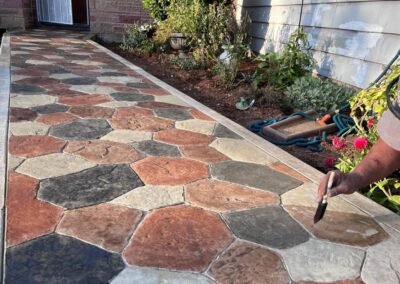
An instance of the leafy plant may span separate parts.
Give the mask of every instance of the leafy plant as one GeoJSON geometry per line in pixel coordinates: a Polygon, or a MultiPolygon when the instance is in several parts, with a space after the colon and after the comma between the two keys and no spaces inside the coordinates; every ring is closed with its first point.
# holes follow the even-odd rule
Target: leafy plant
{"type": "Polygon", "coordinates": [[[126,35],[125,33],[123,37],[123,41],[120,47],[124,50],[134,50],[146,53],[151,53],[154,49],[154,43],[148,38],[147,34],[148,30],[147,31],[147,26],[139,26],[139,25],[135,23],[135,24],[128,26],[126,30],[126,35]]]}
{"type": "Polygon", "coordinates": [[[151,17],[157,22],[159,22],[166,19],[167,17],[167,8],[170,4],[170,0],[142,0],[143,6],[150,14],[151,17]]]}
{"type": "Polygon", "coordinates": [[[203,67],[192,57],[188,56],[184,57],[180,57],[175,55],[170,55],[167,60],[176,66],[180,69],[185,70],[190,70],[197,69],[201,67],[203,67]]]}
{"type": "MultiPolygon", "coordinates": [[[[388,108],[385,95],[385,91],[389,83],[395,78],[400,75],[400,59],[392,67],[385,76],[373,85],[366,89],[361,91],[354,97],[350,100],[351,114],[356,123],[356,131],[358,136],[367,138],[368,144],[368,148],[359,151],[355,151],[351,156],[343,155],[336,166],[340,170],[344,172],[350,172],[358,165],[365,156],[370,148],[374,145],[379,138],[376,122],[388,108]]],[[[364,192],[365,195],[380,204],[394,211],[400,215],[400,179],[394,175],[394,177],[386,178],[370,185],[369,189],[364,192]]],[[[392,90],[392,97],[395,98],[395,90],[392,90]]]]}
{"type": "Polygon", "coordinates": [[[253,85],[256,87],[267,83],[272,84],[278,88],[283,89],[290,85],[298,78],[303,76],[311,71],[315,64],[315,60],[313,58],[310,45],[308,41],[307,35],[301,27],[295,31],[290,37],[289,41],[285,46],[283,52],[280,54],[274,52],[263,55],[260,55],[257,59],[262,62],[257,66],[256,71],[253,77],[253,85]]]}
{"type": "Polygon", "coordinates": [[[342,87],[328,80],[323,80],[310,76],[305,76],[295,80],[293,84],[287,88],[286,95],[286,101],[287,105],[293,108],[301,110],[313,109],[320,113],[324,113],[333,112],[343,106],[354,94],[354,92],[348,88],[342,87]]]}
{"type": "Polygon", "coordinates": [[[166,9],[167,14],[167,18],[165,20],[158,23],[158,28],[156,32],[156,41],[163,43],[167,41],[171,34],[172,33],[184,33],[189,37],[193,39],[195,37],[199,21],[201,21],[201,14],[203,10],[203,5],[204,5],[202,0],[170,0],[170,4],[166,9]]]}

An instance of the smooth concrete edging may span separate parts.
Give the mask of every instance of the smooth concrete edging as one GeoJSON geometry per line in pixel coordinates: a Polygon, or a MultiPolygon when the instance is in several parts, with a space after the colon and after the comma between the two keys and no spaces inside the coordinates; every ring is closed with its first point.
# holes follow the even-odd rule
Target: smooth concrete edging
{"type": "Polygon", "coordinates": [[[7,147],[8,137],[8,121],[9,111],[10,89],[11,80],[10,69],[10,35],[6,32],[3,36],[0,52],[0,208],[1,212],[0,223],[0,239],[1,243],[0,250],[1,255],[0,264],[1,279],[3,280],[4,249],[5,231],[5,198],[7,174],[7,155],[8,151],[7,147]]]}
{"type": "MultiPolygon", "coordinates": [[[[324,174],[271,143],[255,134],[245,128],[204,105],[164,82],[127,60],[106,48],[91,40],[87,41],[113,58],[117,60],[136,72],[150,80],[192,106],[203,112],[217,121],[227,127],[284,164],[300,173],[317,185],[324,174]]],[[[395,237],[400,238],[400,217],[391,211],[364,196],[359,193],[355,193],[351,195],[341,195],[340,198],[351,204],[375,219],[380,224],[385,228],[387,226],[391,228],[390,232],[395,237]]]]}

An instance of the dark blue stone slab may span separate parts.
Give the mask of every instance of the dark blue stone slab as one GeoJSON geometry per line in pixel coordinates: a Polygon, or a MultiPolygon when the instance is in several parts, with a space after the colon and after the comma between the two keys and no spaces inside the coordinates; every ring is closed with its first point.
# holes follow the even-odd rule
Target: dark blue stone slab
{"type": "Polygon", "coordinates": [[[65,112],[70,108],[64,105],[54,104],[47,104],[49,105],[44,105],[31,108],[34,111],[40,114],[47,114],[61,112],[65,112]]]}
{"type": "Polygon", "coordinates": [[[107,121],[103,119],[79,119],[68,123],[52,126],[50,130],[50,135],[63,139],[68,140],[87,140],[99,138],[103,136],[112,131],[111,127],[107,121]]]}
{"type": "Polygon", "coordinates": [[[134,93],[129,93],[117,92],[119,93],[114,93],[110,95],[117,101],[154,101],[154,96],[142,94],[134,93]]]}

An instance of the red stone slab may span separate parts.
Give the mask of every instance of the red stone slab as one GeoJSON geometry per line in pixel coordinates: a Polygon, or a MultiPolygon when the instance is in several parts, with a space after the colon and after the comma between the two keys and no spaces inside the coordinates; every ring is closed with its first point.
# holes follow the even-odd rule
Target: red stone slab
{"type": "Polygon", "coordinates": [[[113,118],[120,119],[128,118],[132,116],[152,116],[154,115],[153,111],[146,109],[138,107],[133,106],[131,107],[125,107],[117,108],[113,116],[113,118]]]}
{"type": "Polygon", "coordinates": [[[213,148],[207,146],[201,145],[190,145],[188,146],[184,146],[180,147],[182,154],[188,158],[208,163],[215,163],[224,161],[230,159],[224,155],[213,148]]]}
{"type": "Polygon", "coordinates": [[[145,108],[154,110],[157,109],[167,109],[171,108],[176,109],[187,109],[187,107],[178,105],[161,102],[141,102],[137,104],[139,105],[138,106],[145,108]]]}
{"type": "Polygon", "coordinates": [[[307,183],[311,181],[298,172],[284,164],[280,162],[276,162],[271,165],[271,167],[274,169],[280,172],[288,175],[305,183],[307,183]]]}
{"type": "Polygon", "coordinates": [[[154,211],[145,218],[133,236],[129,244],[123,252],[123,256],[128,263],[132,265],[147,266],[181,270],[201,271],[205,269],[216,255],[218,255],[232,240],[232,236],[221,220],[218,215],[212,213],[201,209],[185,206],[177,206],[154,211]]]}
{"type": "Polygon", "coordinates": [[[176,129],[167,130],[161,131],[155,134],[154,139],[158,141],[178,145],[207,145],[213,141],[214,137],[207,135],[199,133],[184,130],[176,129]]]}
{"type": "Polygon", "coordinates": [[[279,256],[274,252],[269,250],[252,244],[241,242],[237,242],[215,261],[210,268],[209,273],[217,282],[222,284],[235,283],[262,283],[285,284],[289,283],[290,278],[279,256]]]}
{"type": "Polygon", "coordinates": [[[121,206],[109,204],[105,204],[98,205],[79,209],[66,212],[57,229],[57,232],[77,238],[115,252],[120,252],[126,245],[130,236],[134,230],[141,217],[141,211],[121,206]]]}
{"type": "Polygon", "coordinates": [[[242,209],[261,207],[273,204],[279,204],[279,196],[276,194],[264,191],[256,190],[248,188],[247,187],[225,182],[214,180],[204,180],[186,186],[185,194],[186,200],[193,205],[221,212],[242,209]]]}
{"type": "Polygon", "coordinates": [[[35,199],[38,181],[32,178],[13,172],[9,172],[8,183],[7,200],[6,204],[7,208],[7,246],[12,246],[53,232],[55,228],[62,216],[63,210],[60,208],[45,202],[35,199]]]}
{"type": "Polygon", "coordinates": [[[196,109],[191,109],[190,112],[194,117],[201,120],[214,121],[211,117],[208,116],[196,109]]]}
{"type": "Polygon", "coordinates": [[[83,95],[81,96],[68,96],[64,97],[64,96],[59,98],[59,103],[64,104],[75,106],[84,105],[93,105],[103,103],[110,101],[111,101],[111,97],[104,95],[83,95]]]}
{"type": "Polygon", "coordinates": [[[113,128],[118,129],[126,129],[142,131],[149,131],[154,132],[167,129],[173,128],[174,126],[173,122],[169,120],[151,116],[147,115],[133,114],[131,115],[123,114],[123,112],[118,109],[110,121],[113,128]]]}
{"type": "Polygon", "coordinates": [[[59,113],[44,114],[37,118],[36,121],[42,123],[49,125],[55,125],[63,123],[70,121],[75,120],[77,117],[71,114],[63,112],[57,112],[59,113]]]}
{"type": "Polygon", "coordinates": [[[9,142],[9,152],[10,154],[22,157],[26,157],[28,158],[47,154],[60,152],[66,143],[66,142],[53,137],[47,136],[40,136],[30,135],[28,136],[11,136],[9,142]]]}
{"type": "Polygon", "coordinates": [[[144,157],[132,147],[126,144],[111,141],[101,140],[93,140],[91,141],[74,141],[70,142],[64,150],[65,152],[80,156],[88,160],[103,164],[113,164],[128,163],[132,163],[144,157]]]}
{"type": "Polygon", "coordinates": [[[321,282],[307,281],[303,281],[297,282],[294,284],[365,284],[365,282],[360,279],[356,279],[354,280],[343,280],[332,282],[321,282]]]}
{"type": "Polygon", "coordinates": [[[135,163],[131,166],[137,174],[138,174],[145,184],[158,185],[176,185],[187,184],[197,180],[203,179],[208,177],[208,167],[204,164],[199,162],[181,158],[165,157],[149,157],[145,159],[135,163]]]}

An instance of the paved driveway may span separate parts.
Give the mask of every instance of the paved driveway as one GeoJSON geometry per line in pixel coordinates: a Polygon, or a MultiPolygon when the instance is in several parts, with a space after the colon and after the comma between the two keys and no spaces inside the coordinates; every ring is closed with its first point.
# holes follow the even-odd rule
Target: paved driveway
{"type": "Polygon", "coordinates": [[[397,283],[400,269],[399,243],[365,213],[339,198],[331,199],[325,219],[316,225],[311,222],[315,208],[314,193],[316,186],[302,174],[253,144],[246,135],[241,136],[192,105],[153,82],[152,78],[86,39],[84,34],[59,31],[34,30],[12,36],[12,79],[9,133],[6,251],[6,283],[201,283],[314,283],[318,282],[359,283],[397,283]]]}

